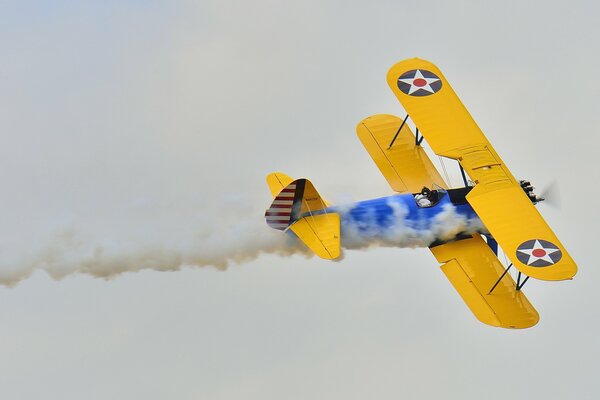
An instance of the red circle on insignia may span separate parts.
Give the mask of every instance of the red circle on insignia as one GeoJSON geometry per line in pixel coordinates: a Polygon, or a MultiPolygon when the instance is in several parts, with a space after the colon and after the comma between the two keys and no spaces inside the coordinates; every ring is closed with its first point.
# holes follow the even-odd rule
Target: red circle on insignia
{"type": "Polygon", "coordinates": [[[534,249],[531,254],[536,257],[544,257],[546,255],[546,251],[542,249],[534,249]]]}
{"type": "Polygon", "coordinates": [[[426,79],[418,78],[413,81],[413,85],[418,87],[422,87],[426,85],[427,83],[426,79]]]}

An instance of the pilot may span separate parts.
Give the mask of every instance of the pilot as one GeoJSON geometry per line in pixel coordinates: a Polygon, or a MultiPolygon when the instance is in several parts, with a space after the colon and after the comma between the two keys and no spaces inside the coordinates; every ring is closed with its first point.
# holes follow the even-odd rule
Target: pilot
{"type": "Polygon", "coordinates": [[[422,191],[418,194],[415,195],[415,200],[418,206],[421,207],[431,207],[432,205],[433,204],[431,200],[432,192],[429,188],[425,187],[423,187],[422,191]]]}
{"type": "Polygon", "coordinates": [[[437,190],[430,190],[427,196],[431,203],[436,203],[438,199],[439,195],[437,190]]]}

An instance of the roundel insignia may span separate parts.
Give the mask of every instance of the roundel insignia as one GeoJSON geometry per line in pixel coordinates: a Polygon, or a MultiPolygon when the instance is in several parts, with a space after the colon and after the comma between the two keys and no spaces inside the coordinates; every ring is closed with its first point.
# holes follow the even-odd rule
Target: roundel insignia
{"type": "Polygon", "coordinates": [[[413,96],[427,96],[438,92],[442,86],[442,81],[437,75],[427,70],[421,69],[411,70],[404,73],[398,78],[398,88],[405,94],[413,96]]]}
{"type": "Polygon", "coordinates": [[[557,263],[562,257],[562,252],[556,245],[548,241],[537,239],[529,240],[523,243],[517,248],[516,255],[520,262],[526,265],[536,267],[546,267],[557,263]]]}

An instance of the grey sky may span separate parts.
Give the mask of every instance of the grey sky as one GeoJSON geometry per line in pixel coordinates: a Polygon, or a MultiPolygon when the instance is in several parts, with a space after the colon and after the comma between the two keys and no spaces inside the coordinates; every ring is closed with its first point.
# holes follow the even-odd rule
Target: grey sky
{"type": "MultiPolygon", "coordinates": [[[[597,282],[600,278],[594,256],[599,220],[593,200],[598,197],[597,97],[600,92],[598,31],[599,7],[595,2],[412,2],[394,1],[355,5],[346,2],[206,1],[137,1],[126,2],[0,1],[0,179],[5,190],[0,215],[0,276],[5,276],[39,256],[60,237],[71,234],[74,241],[61,242],[59,259],[67,264],[98,243],[121,257],[157,246],[191,252],[208,231],[227,232],[222,242],[235,245],[240,238],[222,226],[260,215],[271,199],[263,176],[275,170],[310,178],[325,197],[334,201],[382,196],[392,193],[353,133],[358,120],[375,113],[405,114],[384,81],[388,68],[401,59],[417,56],[436,62],[513,173],[541,187],[556,178],[561,185],[562,209],[539,208],[581,268],[572,282],[529,282],[524,289],[542,317],[537,327],[523,331],[499,330],[477,323],[426,249],[382,249],[348,252],[343,262],[269,255],[227,269],[187,268],[177,272],[141,271],[106,280],[78,274],[57,281],[39,271],[13,288],[0,288],[0,383],[4,399],[266,399],[465,398],[594,399],[598,397],[597,360],[600,353],[597,282]]],[[[254,235],[271,234],[266,225],[254,235]]]]}

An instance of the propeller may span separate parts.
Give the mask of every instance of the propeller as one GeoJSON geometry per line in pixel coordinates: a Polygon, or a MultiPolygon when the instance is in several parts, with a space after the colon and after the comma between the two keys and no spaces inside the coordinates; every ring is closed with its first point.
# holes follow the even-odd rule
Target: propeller
{"type": "Polygon", "coordinates": [[[550,206],[560,209],[561,205],[560,196],[560,192],[558,183],[556,179],[553,180],[546,184],[540,191],[540,197],[545,199],[544,203],[550,206]]]}

